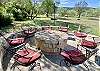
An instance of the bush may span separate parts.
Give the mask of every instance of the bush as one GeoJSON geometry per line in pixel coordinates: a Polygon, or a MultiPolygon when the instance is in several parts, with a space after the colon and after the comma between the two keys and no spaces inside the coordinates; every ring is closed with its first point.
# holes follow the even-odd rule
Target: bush
{"type": "Polygon", "coordinates": [[[5,12],[7,11],[2,7],[0,7],[0,9],[3,9],[1,10],[0,11],[0,28],[3,27],[7,26],[11,24],[13,19],[10,17],[12,16],[5,12]]]}
{"type": "Polygon", "coordinates": [[[4,17],[4,15],[0,15],[0,19],[1,25],[0,23],[0,28],[3,27],[4,27],[11,24],[12,22],[12,20],[10,16],[9,15],[5,15],[4,17]]]}

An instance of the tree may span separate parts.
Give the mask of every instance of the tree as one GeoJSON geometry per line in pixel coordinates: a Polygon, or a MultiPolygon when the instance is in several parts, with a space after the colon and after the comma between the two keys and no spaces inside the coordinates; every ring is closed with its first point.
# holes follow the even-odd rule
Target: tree
{"type": "Polygon", "coordinates": [[[79,19],[81,15],[85,10],[88,4],[84,1],[80,0],[82,1],[79,1],[79,2],[75,4],[75,9],[77,13],[79,19]]]}
{"type": "Polygon", "coordinates": [[[4,4],[0,3],[0,28],[10,25],[11,25],[13,19],[11,15],[9,15],[9,12],[8,14],[5,8],[4,4]]]}
{"type": "Polygon", "coordinates": [[[60,15],[60,16],[64,16],[67,15],[67,9],[66,9],[62,7],[63,8],[60,8],[58,12],[60,15]]]}
{"type": "Polygon", "coordinates": [[[44,0],[42,3],[42,7],[44,11],[45,12],[47,17],[49,17],[49,14],[52,14],[54,11],[54,4],[53,0],[44,0]]]}
{"type": "Polygon", "coordinates": [[[32,1],[33,0],[9,0],[11,1],[5,4],[8,12],[13,14],[13,15],[16,21],[17,20],[22,20],[27,18],[31,18],[32,20],[37,16],[39,9],[38,11],[38,6],[40,5],[38,5],[36,0],[32,1]]]}
{"type": "Polygon", "coordinates": [[[72,9],[73,10],[67,10],[67,16],[70,17],[75,17],[76,15],[76,11],[72,9]]]}
{"type": "Polygon", "coordinates": [[[7,2],[9,1],[7,0],[0,0],[0,3],[7,2]]]}

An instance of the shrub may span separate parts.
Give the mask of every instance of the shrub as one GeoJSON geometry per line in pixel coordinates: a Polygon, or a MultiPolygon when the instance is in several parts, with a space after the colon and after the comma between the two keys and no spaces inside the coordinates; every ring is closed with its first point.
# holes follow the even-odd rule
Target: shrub
{"type": "Polygon", "coordinates": [[[3,27],[7,26],[11,24],[13,19],[10,17],[12,16],[5,12],[7,11],[2,7],[0,7],[1,11],[0,9],[0,28],[3,27]]]}

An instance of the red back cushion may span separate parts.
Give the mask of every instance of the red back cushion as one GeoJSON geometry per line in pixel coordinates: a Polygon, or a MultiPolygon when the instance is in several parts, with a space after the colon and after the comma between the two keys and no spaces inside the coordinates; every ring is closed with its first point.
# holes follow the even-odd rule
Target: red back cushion
{"type": "Polygon", "coordinates": [[[88,37],[87,36],[87,34],[85,33],[79,32],[75,32],[75,36],[82,38],[88,37]]]}
{"type": "Polygon", "coordinates": [[[62,27],[60,27],[59,31],[66,32],[68,32],[68,28],[62,27]]]}
{"type": "Polygon", "coordinates": [[[34,30],[25,30],[24,33],[30,35],[34,33],[36,31],[34,30]]]}
{"type": "Polygon", "coordinates": [[[63,27],[62,32],[67,32],[69,30],[65,28],[64,29],[63,27]]]}
{"type": "Polygon", "coordinates": [[[21,44],[24,43],[24,38],[17,38],[13,39],[10,39],[9,42],[10,45],[16,46],[21,44]]]}
{"type": "Polygon", "coordinates": [[[97,43],[96,43],[92,41],[90,41],[84,40],[81,44],[81,46],[84,46],[88,48],[96,48],[97,47],[97,43]]]}

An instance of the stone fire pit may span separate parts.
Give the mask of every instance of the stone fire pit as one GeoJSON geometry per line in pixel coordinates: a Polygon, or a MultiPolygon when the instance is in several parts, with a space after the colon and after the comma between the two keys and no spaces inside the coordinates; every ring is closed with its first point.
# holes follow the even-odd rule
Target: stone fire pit
{"type": "Polygon", "coordinates": [[[35,33],[36,42],[36,46],[42,50],[44,52],[52,53],[57,52],[61,51],[58,49],[60,48],[64,48],[65,47],[67,43],[67,39],[68,35],[66,33],[58,31],[52,30],[43,30],[45,31],[40,31],[35,33]]]}

